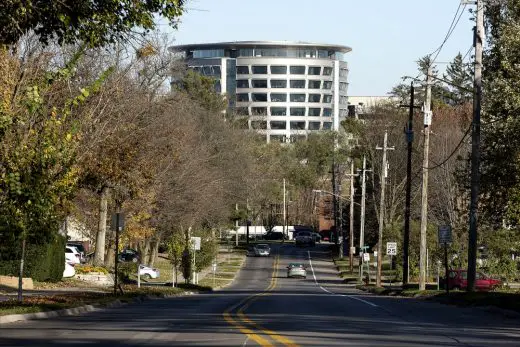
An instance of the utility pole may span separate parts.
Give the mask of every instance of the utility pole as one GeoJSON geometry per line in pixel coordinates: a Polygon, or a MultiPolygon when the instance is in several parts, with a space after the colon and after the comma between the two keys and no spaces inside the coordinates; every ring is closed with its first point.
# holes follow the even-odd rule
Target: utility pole
{"type": "MultiPolygon", "coordinates": [[[[239,223],[237,218],[235,221],[235,228],[236,230],[235,235],[235,239],[236,247],[238,247],[239,241],[239,237],[238,235],[239,223]]],[[[235,206],[235,211],[237,212],[237,216],[236,216],[238,219],[238,203],[236,203],[235,206]]]]}
{"type": "Polygon", "coordinates": [[[472,128],[472,141],[471,164],[471,191],[469,221],[468,248],[468,262],[467,279],[468,281],[467,290],[471,292],[475,291],[476,269],[477,242],[478,224],[478,204],[480,180],[480,122],[481,110],[482,88],[482,62],[483,48],[482,48],[484,32],[484,5],[482,0],[476,0],[476,27],[474,31],[475,53],[474,80],[473,117],[472,128]]]}
{"type": "Polygon", "coordinates": [[[354,185],[354,177],[359,175],[354,174],[354,163],[352,160],[351,164],[350,175],[350,196],[349,227],[349,247],[350,245],[349,253],[350,273],[353,273],[354,242],[354,194],[355,190],[354,185]]]}
{"type": "Polygon", "coordinates": [[[406,186],[405,209],[403,244],[403,276],[402,280],[403,286],[407,285],[409,281],[408,273],[409,263],[409,250],[410,228],[411,204],[412,169],[412,163],[413,141],[414,138],[413,125],[414,108],[415,108],[414,100],[415,92],[412,80],[410,87],[410,101],[409,105],[404,105],[403,107],[409,107],[409,117],[407,125],[405,129],[407,148],[407,163],[406,186]]]}
{"type": "MultiPolygon", "coordinates": [[[[429,149],[430,128],[432,115],[431,108],[431,92],[432,68],[430,65],[428,68],[426,83],[426,97],[424,105],[424,152],[422,170],[422,189],[421,212],[420,239],[420,255],[419,290],[425,290],[426,286],[426,259],[427,237],[427,218],[428,196],[428,181],[429,149]]],[[[403,269],[404,272],[407,269],[403,269]]]]}
{"type": "MultiPolygon", "coordinates": [[[[366,185],[366,172],[373,171],[366,168],[366,156],[363,156],[363,164],[362,173],[362,190],[361,203],[360,226],[360,254],[364,249],[364,238],[365,218],[365,207],[366,185]]],[[[360,264],[362,269],[362,263],[363,260],[360,256],[360,264]]],[[[360,280],[362,280],[362,270],[360,272],[360,280]]]]}
{"type": "MultiPolygon", "coordinates": [[[[334,237],[334,241],[336,246],[340,245],[339,244],[339,225],[338,214],[339,210],[338,201],[339,200],[337,178],[337,167],[335,158],[334,154],[332,165],[332,192],[333,202],[334,224],[334,230],[335,228],[334,237]]],[[[342,250],[338,249],[339,254],[338,255],[341,260],[343,257],[342,250]]]]}
{"type": "Polygon", "coordinates": [[[286,181],[284,177],[283,179],[283,237],[282,242],[284,242],[286,235],[286,213],[287,215],[286,206],[286,181]]]}
{"type": "Polygon", "coordinates": [[[383,238],[384,221],[385,199],[385,192],[386,178],[388,173],[387,160],[387,150],[394,150],[394,147],[388,147],[388,136],[385,130],[384,138],[384,142],[383,147],[375,147],[379,150],[383,150],[383,154],[381,171],[380,184],[381,188],[380,199],[379,226],[378,246],[377,247],[378,251],[377,258],[377,263],[376,286],[381,288],[381,275],[383,252],[382,248],[383,238]]]}

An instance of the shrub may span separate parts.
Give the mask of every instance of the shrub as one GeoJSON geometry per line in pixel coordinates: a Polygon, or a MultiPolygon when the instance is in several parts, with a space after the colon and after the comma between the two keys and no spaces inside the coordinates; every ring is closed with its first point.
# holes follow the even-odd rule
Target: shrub
{"type": "Polygon", "coordinates": [[[138,268],[138,264],[136,263],[131,262],[128,262],[124,263],[119,263],[118,268],[118,279],[120,283],[129,282],[130,280],[130,276],[133,275],[137,275],[138,268]]]}
{"type": "Polygon", "coordinates": [[[108,274],[108,270],[106,268],[98,266],[86,265],[76,265],[75,267],[76,273],[81,274],[86,274],[90,273],[95,272],[106,274],[108,274]]]}

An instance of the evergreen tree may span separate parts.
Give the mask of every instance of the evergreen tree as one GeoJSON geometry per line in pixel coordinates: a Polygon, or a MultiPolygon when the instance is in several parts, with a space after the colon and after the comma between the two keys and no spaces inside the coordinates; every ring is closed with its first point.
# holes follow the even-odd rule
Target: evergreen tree
{"type": "Polygon", "coordinates": [[[473,95],[472,90],[472,73],[469,64],[464,64],[461,53],[459,53],[446,69],[446,74],[444,74],[444,79],[452,83],[447,86],[449,103],[456,105],[460,105],[470,101],[473,95]]]}

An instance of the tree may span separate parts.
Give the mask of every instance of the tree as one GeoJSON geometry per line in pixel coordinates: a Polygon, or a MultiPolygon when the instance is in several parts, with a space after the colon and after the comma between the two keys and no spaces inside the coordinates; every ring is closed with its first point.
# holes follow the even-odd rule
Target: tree
{"type": "Polygon", "coordinates": [[[472,73],[470,70],[470,65],[463,62],[460,52],[448,66],[443,78],[451,83],[446,86],[449,92],[448,97],[451,105],[461,105],[470,102],[473,96],[472,89],[472,73]]]}
{"type": "Polygon", "coordinates": [[[34,31],[42,43],[49,44],[56,40],[59,45],[79,42],[83,42],[91,46],[104,46],[136,32],[135,29],[140,29],[147,32],[155,28],[156,24],[154,16],[158,15],[169,20],[171,25],[175,27],[177,23],[176,19],[182,14],[185,0],[159,0],[149,1],[141,0],[133,1],[111,0],[96,0],[79,2],[74,0],[69,0],[54,2],[43,0],[20,1],[16,0],[7,0],[0,2],[0,45],[14,45],[27,33],[34,31]]]}

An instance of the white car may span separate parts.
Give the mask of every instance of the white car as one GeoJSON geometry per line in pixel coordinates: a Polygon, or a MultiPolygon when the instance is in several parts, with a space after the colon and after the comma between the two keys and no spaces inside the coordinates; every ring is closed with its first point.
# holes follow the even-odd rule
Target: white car
{"type": "Polygon", "coordinates": [[[160,276],[160,272],[158,269],[149,267],[144,265],[140,265],[139,268],[139,275],[148,280],[149,279],[156,279],[160,276]]]}
{"type": "Polygon", "coordinates": [[[78,250],[74,247],[70,246],[66,246],[65,249],[65,260],[68,264],[73,265],[80,264],[81,256],[81,255],[78,250]]]}
{"type": "Polygon", "coordinates": [[[64,278],[73,277],[75,274],[75,268],[71,265],[66,262],[65,261],[65,266],[64,270],[63,275],[64,278]]]}

